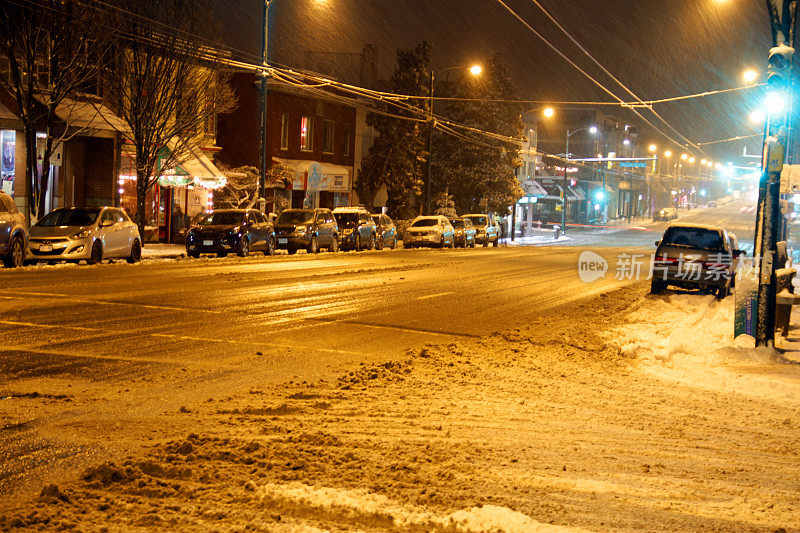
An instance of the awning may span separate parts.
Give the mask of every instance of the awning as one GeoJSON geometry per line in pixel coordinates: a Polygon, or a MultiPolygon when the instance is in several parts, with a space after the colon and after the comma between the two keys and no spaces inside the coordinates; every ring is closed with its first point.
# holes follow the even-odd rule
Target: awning
{"type": "MultiPolygon", "coordinates": [[[[188,148],[188,152],[173,169],[166,169],[159,178],[159,183],[165,186],[184,186],[192,183],[197,186],[208,189],[216,189],[224,187],[227,183],[227,178],[199,148],[188,148]]],[[[172,149],[173,143],[168,143],[169,148],[172,149]]]]}
{"type": "Polygon", "coordinates": [[[522,187],[526,195],[527,196],[544,197],[548,195],[547,191],[534,179],[529,179],[522,182],[522,187]]]}
{"type": "Polygon", "coordinates": [[[285,164],[295,172],[295,177],[292,184],[294,190],[349,192],[351,180],[352,167],[308,160],[298,160],[279,158],[273,158],[273,161],[285,164]]]}
{"type": "Polygon", "coordinates": [[[80,130],[88,130],[111,131],[126,132],[130,131],[128,125],[108,108],[99,102],[83,101],[79,101],[68,98],[64,98],[60,104],[56,107],[56,115],[67,124],[68,127],[80,130]]]}
{"type": "MultiPolygon", "coordinates": [[[[543,200],[550,200],[563,201],[561,196],[563,190],[561,184],[554,180],[558,178],[552,178],[539,183],[542,188],[546,191],[546,196],[542,197],[543,200]]],[[[575,201],[580,199],[572,188],[568,186],[567,191],[567,201],[575,201]]]]}
{"type": "Polygon", "coordinates": [[[579,202],[587,199],[587,197],[582,188],[578,186],[569,186],[569,190],[579,202]]]}

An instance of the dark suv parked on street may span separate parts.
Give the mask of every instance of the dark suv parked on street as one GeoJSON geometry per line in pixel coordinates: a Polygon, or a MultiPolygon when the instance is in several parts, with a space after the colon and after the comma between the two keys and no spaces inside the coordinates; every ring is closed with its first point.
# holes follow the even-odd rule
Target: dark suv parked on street
{"type": "Polygon", "coordinates": [[[191,257],[198,257],[202,253],[214,253],[221,257],[225,256],[230,252],[234,252],[243,257],[249,255],[250,251],[261,251],[266,255],[272,255],[275,248],[275,242],[272,225],[264,214],[254,209],[226,209],[215,211],[206,215],[194,226],[188,232],[186,242],[187,254],[191,257]]]}
{"type": "Polygon", "coordinates": [[[336,208],[333,213],[341,232],[341,246],[343,250],[352,250],[359,251],[363,249],[374,249],[377,241],[377,227],[370,214],[364,207],[343,207],[341,208],[336,208]]]}
{"type": "Polygon", "coordinates": [[[25,218],[23,214],[19,212],[11,196],[3,192],[0,192],[0,256],[3,262],[6,267],[19,267],[23,266],[25,260],[28,243],[28,236],[25,224],[25,218]]]}
{"type": "Polygon", "coordinates": [[[303,248],[309,253],[318,253],[322,247],[332,252],[339,251],[339,229],[333,214],[329,209],[323,208],[316,209],[287,209],[280,214],[275,223],[276,249],[286,249],[289,254],[294,254],[298,249],[303,248]]]}

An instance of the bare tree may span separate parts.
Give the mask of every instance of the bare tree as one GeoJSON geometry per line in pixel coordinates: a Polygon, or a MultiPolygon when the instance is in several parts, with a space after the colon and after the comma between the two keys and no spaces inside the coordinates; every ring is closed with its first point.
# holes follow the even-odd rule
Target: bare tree
{"type": "Polygon", "coordinates": [[[0,12],[0,51],[9,61],[9,71],[0,73],[0,87],[13,98],[17,113],[23,123],[26,152],[26,194],[27,213],[40,217],[44,214],[52,153],[67,139],[79,133],[87,122],[86,109],[81,109],[81,124],[72,124],[68,118],[77,116],[79,100],[88,87],[97,85],[99,74],[106,65],[114,35],[108,11],[87,8],[85,4],[76,0],[37,0],[23,5],[5,5],[0,12]],[[40,177],[37,165],[37,130],[45,134],[40,177]]]}
{"type": "MultiPolygon", "coordinates": [[[[258,200],[259,172],[257,168],[249,166],[223,170],[227,178],[227,184],[215,193],[215,206],[231,208],[242,208],[254,205],[258,200]]],[[[267,204],[274,204],[278,213],[288,206],[288,200],[274,193],[278,190],[285,189],[290,185],[294,177],[294,171],[285,163],[275,162],[270,168],[267,174],[265,182],[267,190],[274,192],[265,199],[267,204]]]]}
{"type": "Polygon", "coordinates": [[[129,127],[124,134],[134,147],[135,157],[137,204],[137,222],[143,234],[145,221],[146,195],[162,173],[175,168],[192,156],[208,132],[208,124],[219,114],[232,110],[237,103],[221,66],[219,53],[201,41],[199,36],[213,36],[213,14],[210,0],[118,0],[127,38],[121,40],[114,67],[110,69],[106,87],[106,99],[129,127]]]}

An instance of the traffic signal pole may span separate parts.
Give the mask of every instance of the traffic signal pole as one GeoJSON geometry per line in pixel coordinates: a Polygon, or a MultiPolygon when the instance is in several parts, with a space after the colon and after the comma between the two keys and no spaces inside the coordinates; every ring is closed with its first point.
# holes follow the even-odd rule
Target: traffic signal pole
{"type": "Polygon", "coordinates": [[[766,0],[772,29],[773,45],[769,55],[768,91],[766,101],[768,112],[762,156],[762,173],[759,185],[759,195],[757,207],[754,258],[758,265],[758,280],[757,307],[755,328],[756,346],[771,346],[774,342],[775,325],[776,281],[774,264],[777,258],[777,247],[782,221],[780,206],[780,176],[786,159],[788,134],[791,117],[793,82],[792,67],[794,48],[786,45],[795,42],[795,10],[798,0],[766,0]]]}

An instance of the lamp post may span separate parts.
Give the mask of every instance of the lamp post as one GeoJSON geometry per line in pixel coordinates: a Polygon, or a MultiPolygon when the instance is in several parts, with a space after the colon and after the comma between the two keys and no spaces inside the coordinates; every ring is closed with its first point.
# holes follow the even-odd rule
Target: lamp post
{"type": "Polygon", "coordinates": [[[431,178],[432,170],[433,150],[432,141],[435,124],[434,115],[434,99],[435,81],[436,77],[450,70],[457,70],[468,69],[471,75],[477,77],[482,73],[482,68],[479,64],[468,67],[463,66],[449,67],[436,72],[432,69],[430,73],[429,96],[429,123],[427,143],[428,157],[427,165],[425,214],[431,214],[431,178]]]}
{"type": "Polygon", "coordinates": [[[572,135],[582,131],[588,131],[593,135],[598,132],[598,128],[596,126],[592,126],[572,131],[568,130],[566,132],[566,150],[562,186],[562,199],[561,234],[566,235],[566,221],[567,199],[567,187],[568,183],[567,178],[568,165],[570,158],[569,142],[572,135]]]}

